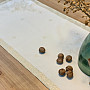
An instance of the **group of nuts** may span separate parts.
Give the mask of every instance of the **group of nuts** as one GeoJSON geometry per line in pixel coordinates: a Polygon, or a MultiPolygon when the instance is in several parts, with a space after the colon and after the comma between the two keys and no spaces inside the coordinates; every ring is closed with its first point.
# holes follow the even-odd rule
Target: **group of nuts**
{"type": "MultiPolygon", "coordinates": [[[[70,78],[74,77],[73,76],[73,70],[72,66],[67,66],[65,71],[65,69],[63,69],[63,68],[58,71],[59,75],[64,76],[67,72],[67,77],[70,78]]],[[[64,54],[60,53],[58,55],[58,59],[56,60],[57,64],[63,64],[64,54]]],[[[39,53],[42,54],[46,53],[45,52],[45,48],[44,47],[40,47],[39,49],[39,53]]],[[[66,62],[71,62],[72,61],[72,57],[73,56],[69,55],[67,56],[66,57],[66,62]]]]}
{"type": "MultiPolygon", "coordinates": [[[[66,70],[62,68],[58,71],[59,75],[64,76],[67,72],[67,78],[73,78],[73,70],[72,66],[68,66],[67,65],[66,70]]],[[[61,53],[58,54],[58,59],[56,60],[57,64],[63,64],[64,55],[61,53]]],[[[67,62],[71,62],[72,61],[72,57],[73,56],[70,55],[66,56],[66,60],[67,62]]]]}
{"type": "Polygon", "coordinates": [[[58,71],[59,75],[64,76],[66,72],[67,76],[67,78],[73,78],[73,70],[72,66],[67,66],[65,71],[65,69],[63,69],[63,68],[58,71]]]}
{"type": "MultiPolygon", "coordinates": [[[[61,53],[59,53],[58,56],[57,63],[59,64],[63,64],[64,55],[61,53]]],[[[66,60],[67,62],[71,62],[72,61],[72,57],[73,56],[70,55],[66,56],[66,60]]]]}

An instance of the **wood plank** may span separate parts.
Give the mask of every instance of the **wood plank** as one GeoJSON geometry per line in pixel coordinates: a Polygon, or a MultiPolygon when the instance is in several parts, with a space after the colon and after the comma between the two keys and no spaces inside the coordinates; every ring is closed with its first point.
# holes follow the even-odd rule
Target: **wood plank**
{"type": "MultiPolygon", "coordinates": [[[[41,2],[42,2],[42,3],[47,5],[59,11],[64,14],[66,14],[63,10],[63,9],[65,6],[63,3],[64,3],[63,0],[61,2],[61,3],[58,3],[58,0],[37,0],[41,2]]],[[[76,20],[80,21],[81,23],[85,23],[85,18],[82,18],[83,14],[85,17],[85,14],[83,12],[79,11],[75,13],[71,12],[70,12],[66,15],[68,16],[75,19],[76,20]]],[[[89,0],[86,1],[90,2],[89,0]]],[[[89,25],[87,26],[90,26],[90,22],[89,25]]]]}
{"type": "Polygon", "coordinates": [[[12,56],[3,48],[0,46],[0,70],[2,73],[0,76],[0,90],[47,90],[49,89],[45,87],[36,77],[23,66],[12,56]]]}

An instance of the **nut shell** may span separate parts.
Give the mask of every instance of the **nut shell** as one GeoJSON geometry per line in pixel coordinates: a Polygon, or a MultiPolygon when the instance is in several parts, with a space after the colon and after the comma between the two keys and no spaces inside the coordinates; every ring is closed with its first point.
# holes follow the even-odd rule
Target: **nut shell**
{"type": "Polygon", "coordinates": [[[72,57],[73,56],[70,55],[66,56],[66,60],[67,62],[71,62],[72,61],[72,57]]]}
{"type": "Polygon", "coordinates": [[[44,54],[45,52],[45,48],[44,47],[40,47],[39,50],[40,53],[44,54]]]}
{"type": "Polygon", "coordinates": [[[59,75],[63,76],[64,74],[65,76],[65,68],[64,70],[63,68],[59,70],[59,75]]]}
{"type": "Polygon", "coordinates": [[[60,58],[64,59],[64,54],[60,53],[58,54],[58,58],[60,58]]]}
{"type": "Polygon", "coordinates": [[[56,60],[57,64],[63,64],[63,59],[61,58],[59,58],[56,60]]]}
{"type": "Polygon", "coordinates": [[[69,78],[73,78],[73,72],[72,71],[68,71],[67,74],[68,79],[69,78]]]}
{"type": "Polygon", "coordinates": [[[73,70],[72,66],[67,66],[66,69],[66,71],[73,71],[73,70]]]}

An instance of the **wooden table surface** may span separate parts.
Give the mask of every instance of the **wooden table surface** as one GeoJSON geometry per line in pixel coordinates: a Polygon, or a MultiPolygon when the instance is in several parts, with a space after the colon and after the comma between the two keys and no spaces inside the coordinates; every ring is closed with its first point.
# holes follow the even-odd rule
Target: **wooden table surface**
{"type": "Polygon", "coordinates": [[[26,69],[12,56],[1,46],[0,47],[0,70],[2,73],[0,76],[0,90],[48,90],[34,75],[26,69]]]}
{"type": "MultiPolygon", "coordinates": [[[[67,7],[64,5],[64,1],[62,0],[60,1],[62,2],[58,3],[59,0],[37,0],[39,1],[57,10],[64,14],[66,14],[63,10],[64,7],[67,7]]],[[[86,15],[82,12],[80,11],[79,11],[75,13],[71,12],[70,12],[66,15],[68,16],[75,19],[76,20],[81,21],[79,22],[85,23],[85,18],[83,18],[81,17],[86,15]]],[[[90,0],[86,0],[89,2],[90,2],[90,0]]],[[[89,25],[87,26],[90,26],[90,22],[89,25]]]]}

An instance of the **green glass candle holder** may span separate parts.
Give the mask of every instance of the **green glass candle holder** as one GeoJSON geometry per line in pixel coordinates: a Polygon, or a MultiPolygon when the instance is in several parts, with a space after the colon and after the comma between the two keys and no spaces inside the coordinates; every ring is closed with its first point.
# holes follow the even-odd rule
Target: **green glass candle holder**
{"type": "Polygon", "coordinates": [[[90,32],[89,34],[84,41],[80,49],[78,61],[79,68],[87,75],[90,76],[90,64],[89,66],[90,63],[88,61],[90,58],[90,32]]]}

